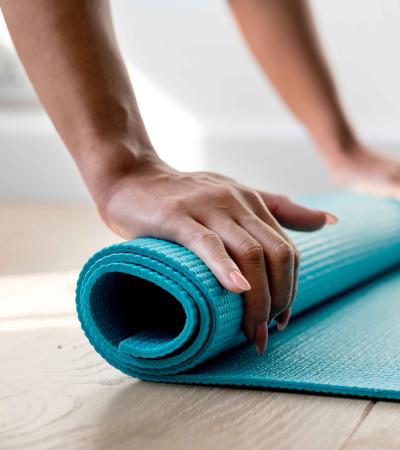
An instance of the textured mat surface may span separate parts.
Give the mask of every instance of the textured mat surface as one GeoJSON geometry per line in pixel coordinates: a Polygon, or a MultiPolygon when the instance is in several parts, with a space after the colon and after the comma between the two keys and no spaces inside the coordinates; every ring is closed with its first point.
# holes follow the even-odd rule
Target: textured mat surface
{"type": "Polygon", "coordinates": [[[298,292],[293,310],[294,315],[288,328],[282,333],[271,330],[267,354],[258,356],[252,344],[246,342],[242,333],[243,302],[241,297],[222,288],[204,264],[193,254],[181,246],[157,239],[143,238],[108,247],[95,254],[82,269],[77,286],[77,311],[84,331],[95,349],[112,365],[127,374],[151,381],[239,385],[316,391],[331,393],[400,399],[400,272],[397,268],[400,263],[400,203],[347,194],[331,194],[304,199],[303,204],[328,210],[338,215],[340,222],[315,233],[289,232],[302,253],[298,292]]]}

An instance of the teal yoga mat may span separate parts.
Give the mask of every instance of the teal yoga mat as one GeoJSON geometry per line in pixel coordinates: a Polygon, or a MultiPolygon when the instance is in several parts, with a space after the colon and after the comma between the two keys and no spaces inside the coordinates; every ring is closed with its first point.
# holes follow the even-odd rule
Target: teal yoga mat
{"type": "Polygon", "coordinates": [[[224,290],[202,261],[182,246],[154,238],[142,238],[110,246],[93,255],[82,269],[77,286],[77,311],[83,330],[96,351],[113,366],[125,373],[148,381],[249,386],[395,399],[400,399],[400,268],[400,217],[400,203],[352,194],[340,193],[300,199],[306,205],[331,211],[339,217],[339,223],[314,233],[289,232],[301,252],[301,265],[298,290],[289,327],[282,333],[272,327],[267,352],[257,356],[253,344],[246,341],[242,333],[243,303],[241,296],[224,290]]]}

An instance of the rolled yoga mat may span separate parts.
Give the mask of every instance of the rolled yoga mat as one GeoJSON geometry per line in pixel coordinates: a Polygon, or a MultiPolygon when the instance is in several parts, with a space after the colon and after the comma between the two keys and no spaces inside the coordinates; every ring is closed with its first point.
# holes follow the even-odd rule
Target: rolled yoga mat
{"type": "Polygon", "coordinates": [[[271,327],[267,353],[257,355],[253,343],[247,342],[241,330],[243,314],[243,301],[241,296],[224,289],[198,257],[180,245],[152,238],[142,238],[110,246],[92,256],[81,271],[77,287],[77,311],[83,330],[96,351],[113,366],[125,373],[142,380],[217,385],[234,385],[309,391],[380,398],[400,399],[400,269],[396,269],[400,263],[400,202],[350,194],[332,194],[301,199],[308,206],[331,211],[339,217],[339,223],[314,233],[289,232],[301,252],[298,292],[294,303],[292,321],[283,333],[271,327]]]}

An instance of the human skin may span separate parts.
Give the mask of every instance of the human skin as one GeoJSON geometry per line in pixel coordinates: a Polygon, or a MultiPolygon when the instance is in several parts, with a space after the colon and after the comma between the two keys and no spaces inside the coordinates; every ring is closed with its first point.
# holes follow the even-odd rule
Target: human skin
{"type": "Polygon", "coordinates": [[[352,128],[344,111],[332,76],[322,51],[307,0],[228,0],[233,12],[248,44],[263,70],[287,105],[308,131],[312,139],[337,183],[354,189],[385,196],[400,198],[400,162],[379,154],[362,143],[352,128]]]}
{"type": "Polygon", "coordinates": [[[123,238],[129,239],[140,236],[151,236],[170,240],[186,246],[203,260],[225,288],[243,294],[245,302],[244,332],[249,339],[254,340],[258,351],[264,352],[267,340],[267,323],[276,317],[281,329],[289,321],[289,308],[295,296],[299,259],[298,251],[281,226],[307,231],[317,230],[327,223],[335,223],[336,217],[322,211],[310,210],[295,204],[285,197],[254,190],[221,175],[203,172],[185,173],[175,170],[158,157],[147,134],[139,112],[132,87],[115,39],[108,2],[104,0],[0,0],[0,4],[16,48],[41,101],[75,161],[105,223],[123,238]]]}

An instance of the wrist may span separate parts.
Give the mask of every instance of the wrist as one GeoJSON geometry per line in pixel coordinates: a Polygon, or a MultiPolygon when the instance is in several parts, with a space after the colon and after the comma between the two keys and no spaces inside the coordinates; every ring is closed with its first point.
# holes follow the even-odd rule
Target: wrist
{"type": "Polygon", "coordinates": [[[85,149],[76,160],[78,166],[93,199],[99,211],[103,210],[108,198],[111,196],[119,181],[127,176],[135,177],[147,171],[166,165],[158,156],[153,147],[146,147],[131,142],[127,143],[119,140],[111,142],[107,141],[91,142],[85,149]]]}
{"type": "Polygon", "coordinates": [[[358,138],[349,124],[345,121],[340,120],[332,125],[322,127],[318,127],[309,130],[312,140],[324,158],[329,161],[334,161],[338,159],[351,157],[353,152],[358,148],[358,138]]]}

